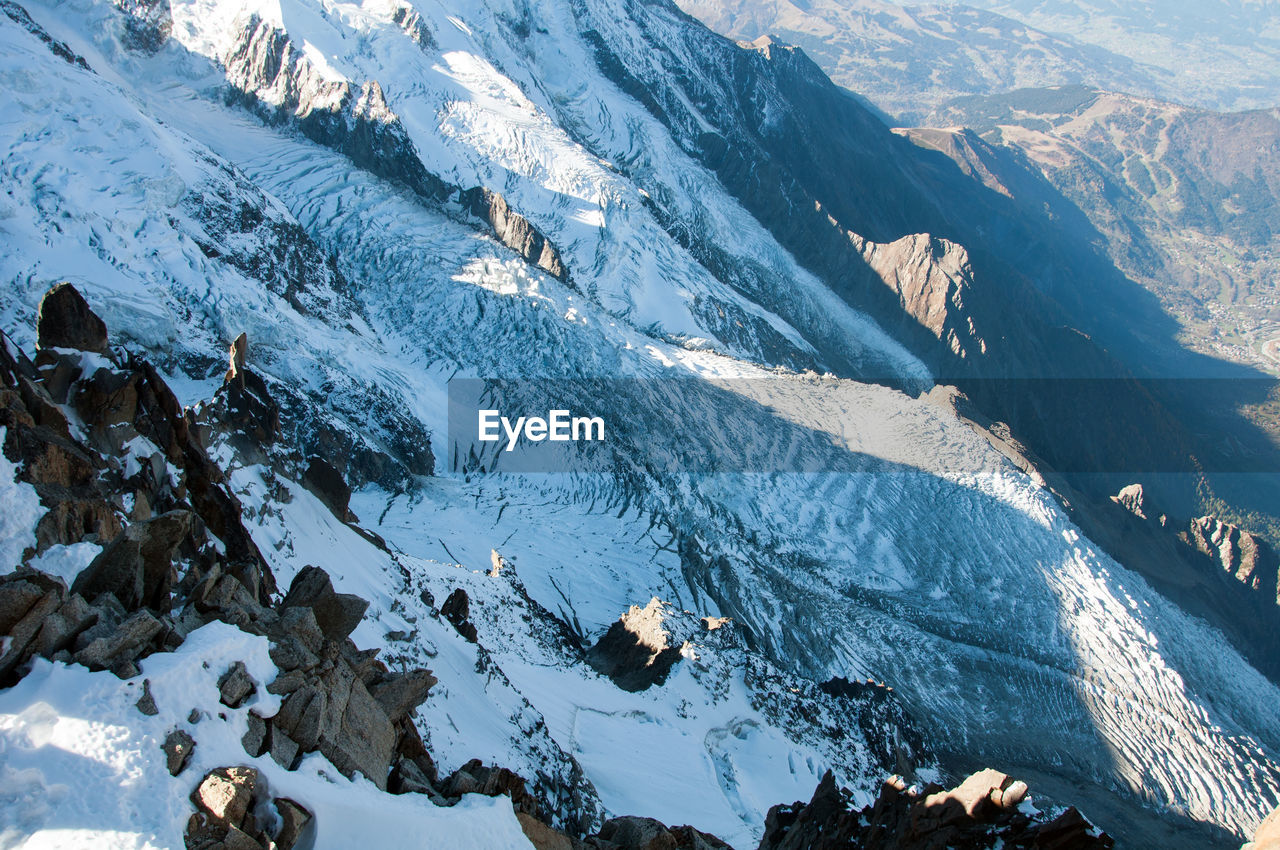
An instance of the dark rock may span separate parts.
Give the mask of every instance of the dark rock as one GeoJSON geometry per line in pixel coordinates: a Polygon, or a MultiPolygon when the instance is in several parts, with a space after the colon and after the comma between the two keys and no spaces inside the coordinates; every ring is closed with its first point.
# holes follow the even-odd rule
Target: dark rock
{"type": "Polygon", "coordinates": [[[256,757],[261,755],[267,750],[270,731],[267,721],[250,711],[247,715],[248,728],[241,740],[242,745],[249,756],[256,757]]]}
{"type": "Polygon", "coordinates": [[[260,782],[260,776],[257,770],[251,767],[237,766],[218,768],[210,771],[191,795],[192,803],[214,823],[222,827],[241,827],[252,804],[255,792],[260,782]]]}
{"type": "Polygon", "coordinates": [[[192,515],[188,510],[174,510],[148,521],[131,525],[98,555],[80,574],[73,585],[72,591],[92,600],[102,593],[112,593],[129,611],[145,606],[162,611],[168,611],[173,577],[173,555],[179,544],[191,531],[192,515]]]}
{"type": "Polygon", "coordinates": [[[501,795],[510,797],[516,811],[537,816],[539,807],[536,799],[527,789],[525,779],[505,767],[486,766],[478,759],[472,759],[448,777],[440,786],[441,793],[448,797],[458,797],[464,794],[476,793],[491,797],[501,795]]]}
{"type": "Polygon", "coordinates": [[[92,669],[113,669],[121,661],[132,662],[143,652],[147,645],[163,628],[163,624],[146,610],[137,612],[122,623],[108,636],[96,638],[74,655],[76,661],[92,669]]]}
{"type": "Polygon", "coordinates": [[[374,685],[371,692],[375,699],[380,703],[388,718],[395,722],[405,717],[426,699],[428,692],[438,681],[429,670],[417,669],[400,674],[396,674],[374,685]]]}
{"type": "Polygon", "coordinates": [[[280,608],[306,607],[311,609],[318,625],[325,636],[332,640],[340,641],[348,637],[359,623],[368,607],[368,602],[355,595],[336,593],[326,572],[320,568],[309,566],[302,569],[294,579],[280,608]]]}
{"type": "Polygon", "coordinates": [[[588,661],[594,669],[610,678],[622,689],[634,692],[664,683],[670,670],[681,657],[681,648],[668,645],[668,635],[663,626],[662,604],[655,596],[644,609],[634,606],[615,623],[588,653],[588,661]]]}
{"type": "Polygon", "coordinates": [[[150,716],[154,716],[158,715],[159,711],[150,688],[150,683],[149,679],[144,679],[143,684],[143,692],[141,696],[135,704],[138,709],[143,715],[150,716]]]}
{"type": "Polygon", "coordinates": [[[339,519],[345,522],[353,519],[349,509],[351,490],[341,474],[325,459],[313,455],[308,460],[308,465],[303,477],[302,484],[311,492],[339,519]]]}
{"type": "MultiPolygon", "coordinates": [[[[294,669],[281,674],[271,683],[267,687],[268,693],[284,696],[292,693],[307,683],[307,678],[304,670],[294,669]]],[[[318,664],[318,656],[316,660],[318,664]]]]}
{"type": "Polygon", "coordinates": [[[96,445],[100,448],[106,448],[111,445],[105,434],[112,426],[133,423],[138,414],[140,373],[102,368],[95,371],[87,378],[83,378],[75,384],[72,400],[76,412],[99,438],[96,445]]]}
{"type": "Polygon", "coordinates": [[[232,826],[227,828],[226,832],[221,841],[221,850],[266,850],[264,844],[237,827],[232,826]]]}
{"type": "Polygon", "coordinates": [[[698,830],[688,825],[671,827],[671,833],[675,837],[677,846],[683,850],[732,850],[731,846],[713,835],[698,830]]]}
{"type": "Polygon", "coordinates": [[[69,497],[57,501],[38,522],[36,528],[37,552],[44,552],[51,546],[57,544],[69,545],[87,540],[105,545],[114,540],[123,531],[123,526],[114,508],[106,500],[69,497]]]}
{"type": "Polygon", "coordinates": [[[478,642],[478,633],[473,623],[469,619],[469,597],[462,588],[456,588],[446,599],[441,608],[441,613],[466,640],[473,643],[478,642]]]}
{"type": "Polygon", "coordinates": [[[1114,842],[1104,834],[1099,834],[1073,809],[1047,823],[1016,809],[1027,793],[1026,785],[992,769],[973,774],[953,790],[932,786],[917,794],[896,776],[885,782],[875,802],[859,811],[851,808],[849,795],[837,787],[831,772],[825,774],[810,802],[772,808],[766,818],[765,833],[758,850],[831,850],[850,847],[881,847],[899,850],[936,850],[943,847],[973,849],[997,846],[1089,850],[1111,848],[1114,842]]]}
{"type": "Polygon", "coordinates": [[[78,291],[69,283],[63,282],[55,285],[47,292],[40,303],[37,330],[38,347],[42,349],[55,348],[68,348],[102,354],[108,352],[108,339],[106,325],[92,310],[78,291]]]}
{"type": "Polygon", "coordinates": [[[313,818],[311,813],[305,808],[293,800],[286,798],[280,798],[272,801],[280,820],[280,828],[275,835],[274,840],[277,850],[292,850],[299,845],[313,818]]]}
{"type": "Polygon", "coordinates": [[[323,717],[327,712],[327,696],[321,689],[313,685],[308,685],[291,693],[283,702],[280,710],[273,720],[274,730],[281,730],[292,737],[304,751],[314,750],[319,744],[323,717]]]}
{"type": "Polygon", "coordinates": [[[343,774],[349,776],[358,770],[380,788],[385,789],[397,738],[394,728],[379,704],[355,675],[344,670],[341,664],[320,678],[328,694],[326,712],[322,716],[319,749],[343,774]]]}
{"type": "Polygon", "coordinates": [[[171,731],[166,737],[161,747],[165,754],[167,768],[171,776],[178,776],[188,763],[196,745],[196,741],[187,733],[181,729],[171,731]]]}
{"type": "Polygon", "coordinates": [[[264,380],[255,372],[246,368],[239,373],[238,380],[225,383],[217,392],[216,397],[224,400],[227,421],[242,439],[236,442],[238,447],[249,449],[256,447],[260,449],[274,443],[280,436],[280,410],[264,380]]]}
{"type": "Polygon", "coordinates": [[[298,744],[289,735],[278,729],[273,728],[271,731],[269,752],[272,759],[279,765],[287,770],[294,770],[301,750],[298,744]]]}
{"type": "Polygon", "coordinates": [[[429,794],[435,794],[435,788],[427,774],[413,760],[402,757],[396,761],[388,780],[388,789],[391,793],[400,794],[412,793],[429,794]]]}
{"type": "Polygon", "coordinates": [[[23,567],[0,580],[0,635],[8,635],[7,649],[0,655],[0,685],[8,684],[19,666],[30,658],[37,638],[47,619],[62,606],[66,593],[65,585],[60,581],[30,568],[23,567]]]}
{"type": "Polygon", "coordinates": [[[612,842],[623,850],[678,850],[678,845],[675,837],[667,827],[658,821],[651,818],[626,816],[612,819],[605,823],[598,834],[600,838],[612,842]]]}
{"type": "Polygon", "coordinates": [[[256,692],[256,684],[248,672],[243,662],[237,661],[221,676],[218,682],[221,702],[231,708],[238,708],[248,698],[256,692]]]}

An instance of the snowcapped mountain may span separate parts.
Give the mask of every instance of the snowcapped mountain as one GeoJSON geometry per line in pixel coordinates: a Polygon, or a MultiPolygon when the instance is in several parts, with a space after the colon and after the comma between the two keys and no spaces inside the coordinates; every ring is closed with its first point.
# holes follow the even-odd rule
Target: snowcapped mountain
{"type": "MultiPolygon", "coordinates": [[[[1113,365],[1053,295],[1100,259],[1049,246],[1055,231],[1004,216],[1007,208],[957,170],[891,134],[796,51],[770,44],[745,49],[714,35],[665,2],[216,2],[3,3],[0,325],[20,350],[36,351],[39,301],[56,281],[73,281],[122,347],[155,363],[199,426],[256,549],[282,592],[321,566],[337,590],[371,603],[351,638],[403,672],[428,665],[437,679],[414,727],[442,771],[457,779],[474,757],[523,775],[558,827],[584,835],[618,814],[689,824],[742,848],[760,841],[771,805],[809,797],[827,769],[866,806],[890,772],[927,782],[984,764],[1032,775],[1048,801],[1076,802],[1117,837],[1157,835],[1170,846],[1217,846],[1248,835],[1280,799],[1278,691],[1213,626],[1185,613],[1087,539],[1038,476],[1006,458],[1000,440],[963,417],[935,376],[1030,375],[1057,361],[1067,370],[1113,365]],[[449,379],[489,379],[498,397],[541,399],[542,381],[574,379],[578,401],[618,421],[658,421],[611,442],[608,472],[502,475],[491,453],[461,471],[450,454],[449,379]],[[599,673],[589,651],[623,616],[661,622],[672,666],[663,680],[636,692],[599,673]],[[271,440],[238,440],[218,416],[226,344],[243,331],[279,421],[271,440]],[[657,462],[663,417],[673,440],[701,430],[717,445],[757,444],[764,461],[724,471],[657,462]],[[355,492],[325,502],[311,469],[335,471],[355,492]]],[[[25,801],[27,815],[2,814],[3,836],[35,846],[83,815],[122,847],[180,843],[191,778],[127,784],[130,806],[72,809],[59,746],[106,765],[95,781],[120,784],[192,706],[252,731],[249,708],[217,708],[221,680],[179,668],[242,660],[256,682],[290,674],[265,643],[216,622],[188,632],[176,655],[154,653],[125,677],[46,660],[0,696],[0,794],[25,801]],[[132,707],[142,676],[151,678],[161,713],[141,727],[132,707]],[[151,793],[172,804],[159,819],[137,813],[151,793]],[[85,721],[78,733],[39,706],[85,721]]],[[[74,583],[108,541],[40,539],[40,499],[12,457],[2,465],[5,571],[25,559],[74,583]]],[[[369,781],[333,778],[346,750],[332,742],[288,771],[250,752],[272,784],[316,813],[316,847],[351,846],[350,810],[324,782],[372,796],[369,781]]],[[[510,808],[474,802],[440,811],[426,800],[385,812],[398,836],[430,833],[473,846],[521,846],[510,808]]],[[[237,758],[232,737],[191,722],[200,773],[237,758]]],[[[84,382],[126,369],[75,355],[84,382]]],[[[112,446],[131,475],[155,454],[112,446]]]]}

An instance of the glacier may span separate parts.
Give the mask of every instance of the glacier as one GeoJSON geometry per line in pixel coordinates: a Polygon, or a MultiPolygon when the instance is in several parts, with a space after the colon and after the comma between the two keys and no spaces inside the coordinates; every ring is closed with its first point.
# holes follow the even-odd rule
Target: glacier
{"type": "MultiPolygon", "coordinates": [[[[867,802],[884,776],[865,742],[846,748],[786,724],[767,683],[801,689],[837,676],[884,681],[928,733],[942,764],[974,760],[1054,778],[1064,800],[1080,784],[1243,837],[1280,801],[1280,693],[1208,625],[1187,615],[1085,538],[1040,481],[1015,467],[930,392],[930,371],[899,342],[801,266],[637,98],[600,70],[583,21],[643,57],[642,27],[695,26],[656,2],[185,0],[121,9],[105,1],[24,2],[34,26],[85,62],[67,61],[12,15],[0,18],[0,184],[0,328],[30,349],[37,301],[53,281],[72,280],[122,341],[160,363],[185,405],[209,397],[221,379],[225,342],[247,331],[255,370],[330,413],[328,426],[393,461],[393,472],[351,471],[354,513],[389,545],[384,551],[337,520],[305,490],[227,452],[221,457],[244,504],[264,506],[281,486],[290,500],[250,518],[256,541],[283,583],[307,564],[324,566],[339,589],[374,600],[358,642],[431,665],[443,683],[421,710],[432,747],[446,770],[477,756],[529,773],[576,760],[605,811],[697,825],[742,848],[755,844],[770,804],[805,798],[828,767],[867,802]],[[512,475],[450,469],[446,454],[448,380],[458,378],[694,380],[693,403],[727,418],[746,405],[777,424],[775,451],[839,459],[838,470],[699,472],[643,466],[653,446],[623,441],[610,449],[633,466],[613,474],[512,475]],[[656,596],[671,604],[671,622],[730,616],[743,639],[696,638],[666,685],[631,695],[564,654],[520,614],[543,609],[593,641],[627,608],[656,596]],[[570,276],[562,280],[526,260],[450,197],[432,197],[353,157],[348,142],[319,143],[303,129],[307,110],[354,133],[368,122],[397,129],[398,149],[446,186],[491,188],[555,246],[570,276]],[[264,22],[292,45],[296,77],[246,92],[261,70],[226,64],[264,22]],[[440,600],[457,586],[469,594],[484,653],[427,619],[423,591],[440,600]],[[371,118],[343,114],[334,85],[365,91],[376,80],[387,109],[371,118]],[[686,245],[714,244],[736,275],[708,267],[686,245]],[[493,549],[511,564],[519,581],[486,575],[493,549]],[[268,108],[298,102],[286,115],[245,108],[246,93],[268,108]],[[164,36],[140,49],[137,28],[164,36]],[[856,380],[892,374],[897,387],[856,380]]],[[[26,689],[57,688],[56,705],[76,689],[46,669],[26,689]]],[[[593,398],[626,418],[636,398],[593,398]]]]}

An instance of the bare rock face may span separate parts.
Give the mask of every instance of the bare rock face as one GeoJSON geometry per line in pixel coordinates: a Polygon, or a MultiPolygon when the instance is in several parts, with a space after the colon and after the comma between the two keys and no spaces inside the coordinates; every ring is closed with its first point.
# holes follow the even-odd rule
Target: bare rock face
{"type": "Polygon", "coordinates": [[[1131,484],[1121,489],[1117,495],[1112,497],[1112,500],[1126,509],[1140,519],[1150,519],[1147,514],[1144,489],[1141,484],[1131,484]]]}
{"type": "Polygon", "coordinates": [[[218,682],[221,702],[231,708],[237,708],[256,692],[257,688],[256,684],[249,674],[245,665],[242,661],[237,661],[221,676],[218,682]]]}
{"type": "Polygon", "coordinates": [[[1246,845],[1246,850],[1280,850],[1280,806],[1267,816],[1255,831],[1251,845],[1246,845]]]}
{"type": "Polygon", "coordinates": [[[561,280],[568,280],[568,274],[555,247],[523,216],[512,209],[503,196],[485,187],[475,187],[461,192],[460,200],[468,211],[490,224],[497,239],[532,264],[561,280]]]}
{"type": "Polygon", "coordinates": [[[339,519],[345,522],[353,521],[354,517],[349,508],[351,490],[341,473],[322,457],[314,455],[307,459],[307,466],[302,483],[339,519]]]}
{"type": "Polygon", "coordinates": [[[90,600],[103,593],[112,593],[127,610],[134,610],[144,606],[168,611],[173,575],[173,557],[178,545],[191,531],[192,513],[184,510],[174,510],[148,521],[133,523],[95,558],[75,580],[71,590],[90,600]]]}
{"type": "Polygon", "coordinates": [[[459,797],[464,794],[477,793],[487,796],[509,796],[516,811],[537,817],[539,808],[537,800],[528,792],[524,778],[506,768],[485,765],[478,759],[472,759],[442,782],[440,789],[446,797],[459,797]]]}
{"type": "Polygon", "coordinates": [[[643,609],[634,605],[615,623],[588,653],[588,661],[594,669],[610,678],[622,689],[634,692],[641,691],[664,682],[671,669],[681,656],[681,648],[668,645],[669,635],[663,627],[662,603],[655,596],[643,609]]]}
{"type": "Polygon", "coordinates": [[[850,233],[850,239],[874,272],[898,295],[903,309],[931,334],[941,341],[960,359],[986,354],[987,343],[975,328],[966,308],[965,297],[974,280],[967,253],[961,245],[925,234],[913,234],[888,244],[874,243],[850,233]]]}
{"type": "Polygon", "coordinates": [[[1235,579],[1253,590],[1267,594],[1270,599],[1280,605],[1280,589],[1278,585],[1280,562],[1276,554],[1264,541],[1247,531],[1213,516],[1204,516],[1191,520],[1187,534],[1189,543],[1235,579]]]}
{"type": "Polygon", "coordinates": [[[81,294],[69,282],[56,285],[47,292],[40,303],[37,330],[38,347],[42,349],[55,348],[66,348],[103,354],[108,350],[107,326],[92,310],[81,294]]]}
{"type": "Polygon", "coordinates": [[[261,779],[257,770],[250,767],[228,767],[216,769],[207,774],[191,796],[199,811],[208,817],[211,823],[224,827],[242,825],[252,804],[255,791],[261,779]]]}
{"type": "Polygon", "coordinates": [[[944,847],[953,850],[976,850],[998,846],[1088,849],[1113,847],[1113,840],[1093,826],[1073,807],[1052,820],[1022,811],[1019,807],[1028,794],[1027,785],[989,768],[978,772],[950,791],[933,785],[917,793],[896,776],[885,782],[875,803],[860,810],[851,809],[849,794],[837,786],[830,771],[823,778],[809,803],[774,807],[769,811],[760,850],[832,850],[850,847],[880,847],[898,850],[931,850],[944,847]]]}

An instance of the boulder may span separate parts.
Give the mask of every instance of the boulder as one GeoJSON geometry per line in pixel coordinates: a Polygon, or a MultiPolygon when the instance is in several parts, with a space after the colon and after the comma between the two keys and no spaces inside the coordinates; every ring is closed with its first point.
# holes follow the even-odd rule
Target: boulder
{"type": "Polygon", "coordinates": [[[478,759],[473,759],[465,764],[447,778],[440,786],[441,793],[448,797],[459,797],[464,794],[476,793],[492,797],[502,795],[510,797],[516,811],[538,816],[538,802],[527,789],[525,779],[507,768],[485,765],[478,759]]]}
{"type": "Polygon", "coordinates": [[[231,708],[238,708],[250,696],[256,692],[256,684],[248,672],[243,662],[237,661],[221,676],[218,682],[221,702],[231,708]]]}
{"type": "Polygon", "coordinates": [[[370,603],[354,595],[336,593],[326,572],[318,567],[309,566],[303,568],[295,577],[285,598],[281,605],[282,609],[304,607],[312,609],[315,620],[325,637],[337,641],[347,638],[359,623],[370,603]]]}
{"type": "Polygon", "coordinates": [[[37,551],[41,553],[56,544],[69,545],[87,540],[105,545],[114,540],[124,528],[113,507],[105,499],[69,497],[57,501],[38,522],[36,527],[37,551]]]}
{"type": "Polygon", "coordinates": [[[616,845],[622,850],[678,850],[679,846],[675,837],[669,829],[660,822],[651,818],[626,816],[612,819],[605,823],[599,833],[599,837],[616,845]]]}
{"type": "Polygon", "coordinates": [[[51,658],[58,652],[71,648],[79,635],[98,621],[98,611],[87,604],[78,594],[71,594],[42,624],[31,646],[32,652],[46,658],[51,658]]]}
{"type": "Polygon", "coordinates": [[[135,707],[145,716],[157,716],[160,712],[150,688],[150,680],[146,678],[143,682],[143,693],[135,703],[135,707]]]}
{"type": "Polygon", "coordinates": [[[241,827],[251,807],[255,791],[260,781],[260,775],[255,768],[243,766],[216,768],[207,774],[191,796],[192,802],[215,824],[222,827],[241,827]]]}
{"type": "Polygon", "coordinates": [[[192,516],[188,510],[174,510],[150,520],[131,525],[100,553],[76,578],[71,590],[87,599],[96,599],[101,593],[111,593],[130,611],[144,606],[167,612],[170,604],[174,551],[191,530],[192,516]]]}
{"type": "Polygon", "coordinates": [[[304,807],[298,803],[288,798],[280,798],[273,801],[280,823],[280,827],[273,839],[277,850],[291,850],[298,846],[313,819],[312,814],[304,807]]]}
{"type": "Polygon", "coordinates": [[[161,748],[165,755],[167,768],[171,776],[178,776],[187,765],[193,753],[196,743],[188,733],[182,730],[173,730],[166,737],[161,748]]]}
{"type": "Polygon", "coordinates": [[[135,613],[123,622],[108,635],[94,639],[74,655],[75,661],[92,669],[117,669],[117,665],[132,663],[141,655],[151,641],[164,627],[160,621],[144,609],[135,613]]]}
{"type": "Polygon", "coordinates": [[[32,656],[39,633],[48,619],[63,606],[66,594],[65,586],[61,581],[29,568],[22,568],[0,579],[0,635],[8,636],[8,640],[0,643],[0,685],[8,684],[19,667],[32,656]]]}
{"type": "Polygon", "coordinates": [[[456,588],[446,599],[440,610],[442,615],[466,640],[475,644],[478,640],[478,633],[473,623],[469,619],[469,597],[462,588],[456,588]]]}
{"type": "Polygon", "coordinates": [[[428,692],[438,681],[428,669],[418,669],[402,673],[392,675],[372,687],[371,692],[374,697],[381,705],[388,718],[395,722],[405,717],[426,699],[428,692]]]}
{"type": "Polygon", "coordinates": [[[81,294],[70,283],[64,282],[52,287],[41,300],[37,323],[37,344],[40,349],[57,348],[68,348],[102,354],[108,352],[108,338],[106,325],[92,310],[81,294]]]}

